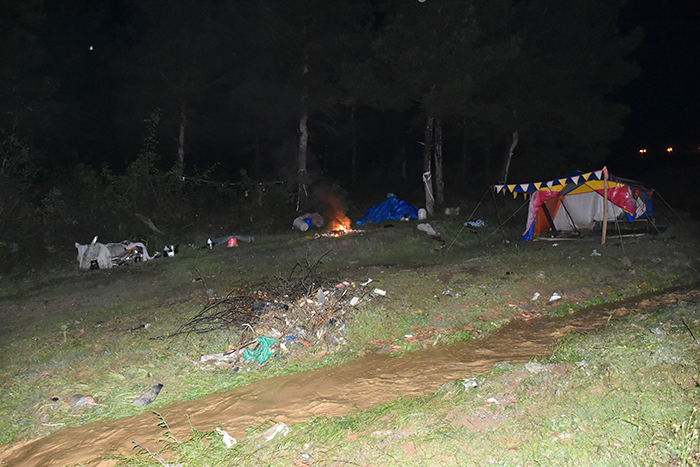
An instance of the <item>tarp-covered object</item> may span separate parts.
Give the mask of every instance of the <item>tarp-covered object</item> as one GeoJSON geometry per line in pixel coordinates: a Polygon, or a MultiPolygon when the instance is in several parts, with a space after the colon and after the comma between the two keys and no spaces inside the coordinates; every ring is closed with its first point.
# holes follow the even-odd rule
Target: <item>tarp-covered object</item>
{"type": "MultiPolygon", "coordinates": [[[[496,185],[494,190],[518,194],[531,195],[526,229],[521,238],[526,241],[549,232],[573,232],[583,229],[591,229],[598,223],[605,220],[605,188],[604,172],[607,168],[598,171],[586,173],[577,171],[563,177],[545,182],[509,185],[496,185]]],[[[629,222],[642,218],[651,217],[653,206],[651,198],[653,191],[640,183],[615,177],[608,173],[607,188],[608,207],[607,212],[607,221],[625,219],[629,222]]]]}
{"type": "Polygon", "coordinates": [[[111,243],[103,244],[97,242],[98,237],[95,237],[91,243],[84,245],[76,242],[75,245],[78,251],[77,259],[82,269],[106,269],[119,264],[129,264],[138,260],[146,261],[153,259],[148,253],[145,245],[140,242],[133,243],[129,241],[125,241],[121,243],[111,243]]]}
{"type": "Polygon", "coordinates": [[[389,220],[397,220],[406,217],[418,219],[418,208],[410,204],[395,197],[391,197],[383,202],[368,209],[362,218],[356,222],[359,225],[363,225],[368,222],[375,223],[383,222],[389,220]]]}

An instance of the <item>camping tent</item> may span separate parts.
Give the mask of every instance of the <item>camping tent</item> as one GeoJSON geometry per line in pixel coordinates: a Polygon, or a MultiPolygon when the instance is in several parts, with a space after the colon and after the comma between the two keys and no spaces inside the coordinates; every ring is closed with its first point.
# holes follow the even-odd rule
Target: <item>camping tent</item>
{"type": "Polygon", "coordinates": [[[550,181],[521,184],[497,185],[493,188],[498,192],[511,193],[515,196],[519,193],[530,196],[527,224],[522,239],[529,242],[534,237],[552,232],[577,232],[582,229],[591,229],[604,220],[607,212],[607,222],[622,219],[632,222],[637,219],[650,217],[653,210],[651,198],[653,191],[640,183],[611,176],[606,168],[593,172],[585,173],[578,171],[550,181]],[[607,184],[607,210],[605,205],[607,184]]]}

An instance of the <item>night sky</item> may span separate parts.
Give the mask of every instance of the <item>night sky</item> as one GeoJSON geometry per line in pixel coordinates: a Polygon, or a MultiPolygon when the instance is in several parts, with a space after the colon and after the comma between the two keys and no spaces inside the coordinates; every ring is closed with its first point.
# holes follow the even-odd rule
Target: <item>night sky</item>
{"type": "MultiPolygon", "coordinates": [[[[68,2],[46,2],[45,7],[47,20],[38,32],[45,50],[40,63],[32,69],[54,77],[56,90],[52,98],[42,103],[51,116],[37,117],[42,109],[33,109],[31,132],[33,140],[51,164],[71,166],[82,161],[98,168],[103,162],[122,168],[132,160],[142,143],[145,119],[158,101],[151,90],[132,87],[126,92],[124,84],[138,75],[142,77],[152,72],[147,69],[160,58],[148,55],[149,41],[166,40],[177,24],[168,29],[167,13],[161,31],[154,31],[144,7],[138,16],[129,1],[92,2],[87,0],[72,0],[68,2]]],[[[624,134],[612,144],[608,163],[620,171],[635,163],[639,148],[649,148],[649,158],[666,157],[665,148],[673,146],[678,154],[697,151],[700,146],[700,63],[698,57],[700,10],[695,1],[674,1],[634,0],[624,11],[618,27],[624,34],[641,25],[645,37],[631,56],[639,65],[641,74],[616,97],[631,108],[631,115],[624,120],[624,134]]],[[[236,164],[251,157],[251,135],[242,136],[242,127],[250,133],[252,124],[246,113],[245,91],[233,98],[226,88],[207,85],[193,108],[188,123],[188,163],[206,167],[218,163],[228,164],[234,173],[236,164]]],[[[191,76],[191,80],[236,82],[236,69],[215,70],[217,53],[222,61],[235,61],[256,52],[252,49],[268,38],[249,38],[247,28],[259,27],[264,19],[245,15],[256,10],[254,2],[239,1],[236,12],[228,21],[229,44],[241,44],[241,48],[222,49],[216,43],[208,44],[206,34],[194,32],[189,36],[191,59],[212,70],[209,77],[191,76]]],[[[296,145],[296,114],[284,112],[286,95],[281,88],[268,92],[271,112],[260,116],[259,127],[285,129],[267,137],[270,145],[267,165],[293,159],[296,145]]],[[[419,138],[421,124],[413,120],[402,121],[395,115],[376,113],[368,117],[376,134],[366,133],[377,153],[371,157],[396,157],[396,144],[381,141],[383,135],[411,132],[405,126],[412,126],[419,138]]],[[[173,154],[177,137],[177,103],[169,102],[173,107],[164,110],[164,126],[171,130],[160,135],[163,151],[173,154]]],[[[170,16],[176,23],[178,2],[153,2],[152,12],[159,8],[174,9],[170,16]]],[[[426,0],[418,5],[423,8],[436,8],[441,0],[426,0]]],[[[644,176],[644,172],[630,169],[635,175],[644,176]]],[[[338,117],[329,114],[327,123],[338,117]]],[[[315,150],[322,154],[323,146],[315,150]]],[[[419,154],[418,147],[410,149],[419,154]]],[[[239,82],[239,89],[247,89],[239,82]]]]}
{"type": "Polygon", "coordinates": [[[650,0],[638,0],[632,2],[621,22],[622,30],[638,25],[643,26],[645,37],[632,57],[639,63],[641,70],[640,76],[623,92],[621,98],[632,108],[632,114],[625,122],[625,135],[617,147],[621,151],[634,151],[644,147],[661,154],[670,146],[681,152],[700,150],[700,7],[696,1],[682,1],[666,2],[650,0]]]}

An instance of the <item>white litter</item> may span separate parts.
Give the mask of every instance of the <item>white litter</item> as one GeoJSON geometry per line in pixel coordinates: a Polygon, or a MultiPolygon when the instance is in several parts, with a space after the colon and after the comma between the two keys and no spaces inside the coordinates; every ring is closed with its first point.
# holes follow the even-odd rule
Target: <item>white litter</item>
{"type": "Polygon", "coordinates": [[[545,365],[535,362],[529,362],[525,364],[525,367],[528,372],[536,374],[546,370],[546,369],[545,365]]]}
{"type": "Polygon", "coordinates": [[[594,249],[590,256],[601,256],[601,254],[596,251],[598,250],[594,249]]]}
{"type": "Polygon", "coordinates": [[[417,225],[417,229],[422,231],[428,234],[429,235],[436,235],[436,232],[430,224],[426,223],[422,223],[417,225]]]}
{"type": "Polygon", "coordinates": [[[532,301],[536,301],[539,298],[540,294],[539,292],[535,292],[533,296],[530,300],[532,301]]]}
{"type": "Polygon", "coordinates": [[[386,295],[386,291],[378,288],[375,288],[373,292],[376,294],[384,296],[386,295]]]}
{"type": "Polygon", "coordinates": [[[289,426],[282,422],[279,422],[269,429],[263,434],[263,438],[265,442],[269,442],[273,440],[278,434],[285,436],[290,432],[289,426]]]}
{"type": "Polygon", "coordinates": [[[492,397],[486,400],[486,402],[490,404],[492,403],[497,405],[501,403],[494,397],[492,397]]]}
{"type": "Polygon", "coordinates": [[[237,440],[229,435],[227,432],[217,427],[216,430],[219,434],[223,435],[223,441],[227,448],[230,448],[234,446],[237,442],[237,440]]]}
{"type": "Polygon", "coordinates": [[[562,298],[559,294],[555,292],[552,295],[549,299],[550,302],[558,300],[562,298]]]}
{"type": "Polygon", "coordinates": [[[353,297],[350,301],[350,305],[352,306],[356,306],[359,302],[359,298],[357,297],[353,297]]]}
{"type": "Polygon", "coordinates": [[[373,280],[370,278],[369,277],[367,281],[360,284],[361,286],[365,286],[372,282],[373,280]]]}
{"type": "Polygon", "coordinates": [[[478,380],[475,378],[466,378],[462,380],[462,384],[464,385],[465,390],[467,389],[474,388],[478,386],[478,380]]]}

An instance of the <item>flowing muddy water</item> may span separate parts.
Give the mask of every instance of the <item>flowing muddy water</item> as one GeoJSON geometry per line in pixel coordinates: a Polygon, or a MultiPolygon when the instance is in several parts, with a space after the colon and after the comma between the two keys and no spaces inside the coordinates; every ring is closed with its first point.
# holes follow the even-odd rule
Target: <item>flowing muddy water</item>
{"type": "MultiPolygon", "coordinates": [[[[176,438],[183,440],[191,433],[190,424],[202,432],[220,426],[237,438],[245,437],[245,429],[272,420],[290,425],[317,416],[339,416],[356,409],[367,410],[392,401],[401,396],[408,397],[431,393],[448,381],[487,372],[500,362],[521,363],[548,353],[555,341],[573,331],[585,332],[596,328],[612,318],[627,315],[629,308],[639,311],[647,311],[683,300],[698,300],[700,291],[694,289],[644,296],[610,306],[593,307],[582,310],[566,318],[550,319],[515,320],[497,331],[483,338],[415,352],[399,357],[383,355],[369,355],[339,367],[305,372],[268,379],[228,392],[214,394],[198,400],[180,403],[158,409],[176,438]]],[[[101,458],[119,451],[124,454],[133,454],[133,440],[153,451],[160,449],[156,441],[163,433],[159,420],[150,410],[143,414],[106,423],[96,423],[63,430],[43,438],[17,445],[0,455],[0,466],[62,466],[68,464],[99,466],[111,466],[117,462],[101,458]]]]}

